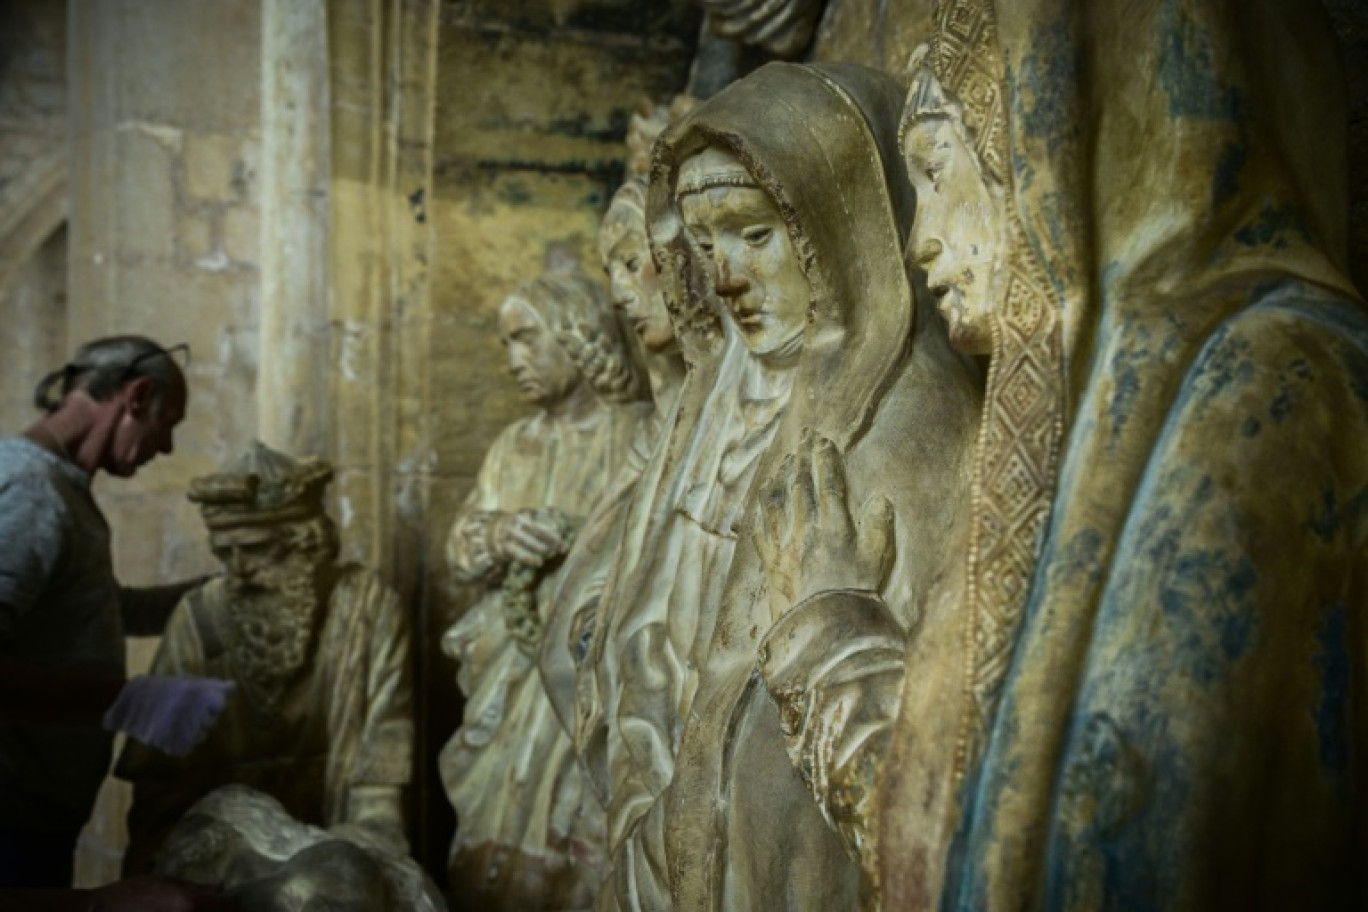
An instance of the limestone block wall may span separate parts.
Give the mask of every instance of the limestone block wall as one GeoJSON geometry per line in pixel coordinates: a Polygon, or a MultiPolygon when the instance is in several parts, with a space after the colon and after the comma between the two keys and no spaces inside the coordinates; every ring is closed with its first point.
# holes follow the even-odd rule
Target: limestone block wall
{"type": "Polygon", "coordinates": [[[66,218],[66,5],[42,0],[15,0],[0,7],[0,311],[6,324],[0,339],[0,427],[9,434],[27,425],[36,416],[29,399],[34,381],[62,362],[65,346],[66,236],[62,226],[66,218]]]}
{"type": "MultiPolygon", "coordinates": [[[[173,0],[77,0],[69,6],[69,161],[70,165],[69,296],[65,354],[90,337],[131,331],[191,346],[189,413],[177,434],[175,456],[154,461],[130,481],[101,478],[95,488],[113,529],[116,571],[126,583],[137,585],[201,574],[214,569],[198,514],[184,497],[189,479],[220,467],[255,436],[256,414],[260,101],[258,0],[226,0],[191,4],[173,0]]],[[[78,881],[93,884],[114,878],[123,843],[124,789],[107,787],[78,856],[78,881]]],[[[133,646],[131,666],[145,667],[154,643],[133,646]]]]}
{"type": "Polygon", "coordinates": [[[0,312],[4,319],[4,329],[0,334],[0,401],[4,401],[0,413],[0,433],[16,433],[29,425],[39,414],[31,402],[33,386],[39,377],[61,364],[66,355],[66,230],[60,226],[12,275],[7,289],[0,300],[0,312]]]}

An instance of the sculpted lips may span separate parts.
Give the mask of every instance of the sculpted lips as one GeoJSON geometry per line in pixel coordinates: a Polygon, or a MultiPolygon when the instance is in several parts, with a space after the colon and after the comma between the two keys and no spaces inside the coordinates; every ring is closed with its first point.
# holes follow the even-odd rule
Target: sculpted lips
{"type": "Polygon", "coordinates": [[[742,328],[748,330],[758,330],[764,328],[765,318],[763,311],[756,311],[756,312],[737,314],[736,319],[737,324],[742,328]]]}

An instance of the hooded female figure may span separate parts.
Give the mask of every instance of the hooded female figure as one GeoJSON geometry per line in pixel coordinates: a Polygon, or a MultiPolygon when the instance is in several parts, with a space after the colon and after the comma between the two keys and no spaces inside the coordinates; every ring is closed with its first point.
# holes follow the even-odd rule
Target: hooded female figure
{"type": "MultiPolygon", "coordinates": [[[[839,461],[849,498],[866,506],[863,524],[846,515],[844,534],[889,543],[897,559],[880,570],[877,588],[897,610],[828,627],[842,642],[824,653],[824,667],[787,665],[790,676],[854,694],[863,678],[880,676],[899,658],[919,600],[945,557],[942,543],[967,501],[968,462],[979,401],[976,371],[950,349],[942,323],[927,308],[920,313],[901,258],[913,203],[897,157],[896,126],[903,91],[895,80],[864,67],[771,65],[724,90],[662,136],[658,143],[648,208],[658,258],[687,286],[691,267],[702,266],[734,333],[756,362],[782,377],[787,393],[780,408],[742,412],[763,414],[772,430],[745,453],[751,480],[771,476],[808,440],[823,440],[823,459],[839,461]]],[[[668,780],[621,837],[608,890],[620,907],[653,909],[851,908],[859,892],[858,845],[866,833],[853,826],[873,770],[840,768],[814,780],[804,757],[785,752],[791,718],[781,718],[758,670],[775,619],[753,532],[764,516],[755,484],[728,500],[730,559],[711,576],[706,565],[683,564],[711,586],[684,641],[667,628],[659,639],[686,684],[674,720],[677,751],[668,780]]],[[[617,716],[621,730],[639,722],[624,703],[617,716]]],[[[787,497],[828,497],[807,484],[787,497]]],[[[889,717],[892,707],[869,710],[889,717]]]]}
{"type": "Polygon", "coordinates": [[[958,348],[991,356],[964,567],[951,610],[929,610],[908,651],[903,699],[883,782],[878,850],[884,906],[890,909],[1094,909],[1345,908],[1364,900],[1364,714],[1365,494],[1368,490],[1368,319],[1345,274],[1344,108],[1328,30],[1319,9],[1281,0],[1013,0],[947,0],[936,5],[934,39],[914,78],[901,135],[919,206],[910,250],[940,300],[958,348]]]}

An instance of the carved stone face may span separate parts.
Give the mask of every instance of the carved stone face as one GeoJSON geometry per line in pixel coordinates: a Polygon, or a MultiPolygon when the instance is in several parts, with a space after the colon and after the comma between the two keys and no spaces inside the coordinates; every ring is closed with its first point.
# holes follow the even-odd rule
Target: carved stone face
{"type": "Polygon", "coordinates": [[[268,709],[280,695],[280,687],[309,661],[315,620],[324,600],[323,580],[333,560],[323,547],[305,547],[295,525],[273,524],[214,531],[210,535],[210,548],[224,566],[233,641],[230,652],[235,677],[251,689],[253,699],[268,709]]]}
{"type": "Polygon", "coordinates": [[[610,280],[611,299],[614,307],[622,312],[646,351],[655,354],[669,350],[675,342],[672,324],[660,293],[657,275],[644,231],[628,230],[617,242],[608,254],[605,264],[610,280]]]}
{"type": "Polygon", "coordinates": [[[581,384],[582,376],[578,368],[534,308],[523,299],[513,296],[505,300],[499,311],[499,335],[507,354],[509,368],[525,399],[534,404],[546,408],[560,402],[581,384]]]}
{"type": "Polygon", "coordinates": [[[748,350],[759,356],[792,353],[801,343],[811,292],[780,211],[771,196],[757,186],[737,186],[737,182],[748,182],[749,174],[733,155],[711,147],[683,162],[678,179],[679,205],[684,226],[694,243],[705,256],[715,291],[735,323],[748,350]]]}
{"type": "Polygon", "coordinates": [[[262,526],[258,527],[249,526],[243,528],[213,532],[210,537],[210,548],[224,567],[228,586],[234,594],[273,590],[282,570],[291,556],[291,550],[279,528],[262,526]]]}
{"type": "Polygon", "coordinates": [[[944,117],[932,117],[910,124],[904,132],[903,150],[907,172],[916,192],[916,213],[909,243],[910,264],[927,272],[929,289],[936,296],[938,309],[947,322],[950,339],[957,349],[968,354],[987,354],[991,345],[990,312],[1004,283],[1007,246],[1005,239],[1005,208],[1000,195],[990,188],[971,148],[966,145],[955,123],[944,117]]]}

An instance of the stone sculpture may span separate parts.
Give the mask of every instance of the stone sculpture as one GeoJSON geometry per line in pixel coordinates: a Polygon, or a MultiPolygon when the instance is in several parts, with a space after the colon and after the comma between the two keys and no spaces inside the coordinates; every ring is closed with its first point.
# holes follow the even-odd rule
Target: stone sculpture
{"type": "MultiPolygon", "coordinates": [[[[903,93],[897,81],[865,68],[769,65],[718,95],[664,134],[657,145],[649,208],[652,238],[677,300],[720,300],[726,319],[684,385],[677,423],[654,490],[657,542],[624,591],[652,593],[601,638],[619,657],[618,706],[606,708],[610,756],[621,743],[610,812],[611,881],[600,896],[600,908],[852,908],[860,893],[859,851],[873,835],[864,823],[876,762],[814,764],[799,742],[809,724],[839,735],[845,710],[857,729],[867,714],[891,717],[894,707],[857,705],[866,681],[882,677],[915,619],[919,600],[941,568],[945,541],[967,499],[969,458],[979,399],[975,368],[950,350],[943,326],[928,305],[919,309],[901,259],[912,210],[911,189],[901,177],[895,131],[903,93]],[[789,619],[783,593],[768,592],[755,532],[766,519],[758,481],[782,474],[819,440],[865,518],[840,531],[852,540],[881,540],[897,554],[874,587],[886,597],[880,612],[850,619],[813,612],[789,619]],[[761,659],[795,649],[792,638],[821,635],[811,663],[791,656],[779,676],[756,677],[761,659]],[[804,710],[798,689],[846,694],[804,710]]],[[[812,490],[810,483],[778,494],[787,499],[812,490]]],[[[855,565],[829,579],[860,573],[855,565]]]]}
{"type": "Polygon", "coordinates": [[[350,825],[366,830],[397,854],[407,851],[401,795],[411,776],[413,728],[408,622],[394,592],[372,572],[355,564],[337,564],[337,532],[322,503],[333,469],[323,462],[293,460],[257,442],[228,472],[194,480],[188,496],[201,506],[212,547],[226,574],[186,596],[170,620],[152,667],[152,674],[205,675],[233,680],[238,684],[215,728],[187,757],[179,761],[130,741],[119,759],[115,774],[133,783],[126,871],[147,871],[167,833],[197,800],[223,784],[250,785],[278,800],[289,814],[303,823],[327,827],[350,825]]]}
{"type": "Polygon", "coordinates": [[[513,375],[538,414],[507,427],[488,452],[475,487],[452,526],[447,549],[448,562],[457,579],[487,586],[486,593],[444,636],[444,649],[460,663],[458,682],[467,699],[463,722],[439,758],[443,781],[459,821],[448,868],[452,893],[474,908],[567,909],[588,904],[598,877],[597,826],[579,815],[586,789],[567,736],[543,687],[535,665],[556,572],[578,528],[617,477],[649,406],[641,401],[635,365],[600,286],[581,274],[551,272],[520,287],[501,306],[498,323],[513,375]]]}
{"type": "Polygon", "coordinates": [[[389,909],[406,912],[443,912],[446,906],[434,883],[413,860],[393,852],[390,846],[360,827],[346,826],[325,830],[296,821],[276,799],[245,786],[229,785],[213,791],[192,806],[171,831],[157,859],[156,873],[189,882],[221,886],[233,907],[254,912],[372,912],[389,909]]]}
{"type": "MultiPolygon", "coordinates": [[[[1368,318],[1345,273],[1343,99],[1320,9],[1273,0],[1246,3],[1086,0],[947,0],[936,4],[930,51],[916,62],[902,130],[906,165],[920,197],[910,257],[926,271],[959,347],[991,357],[971,516],[960,536],[967,560],[931,598],[906,654],[902,697],[878,795],[876,867],[886,909],[1067,909],[1348,908],[1362,903],[1364,828],[1357,746],[1364,743],[1361,611],[1365,566],[1359,494],[1368,488],[1368,318]]],[[[789,580],[795,600],[823,597],[822,568],[852,563],[850,554],[783,531],[774,534],[775,576],[789,580]]],[[[871,595],[843,594],[855,611],[881,603],[871,595]]],[[[881,543],[871,541],[858,562],[877,567],[881,543]]]]}
{"type": "MultiPolygon", "coordinates": [[[[580,670],[598,620],[598,608],[606,581],[624,548],[630,553],[636,542],[625,537],[630,498],[656,444],[672,416],[676,397],[683,381],[685,365],[660,288],[645,231],[645,180],[631,176],[615,194],[599,230],[599,250],[609,277],[612,302],[632,330],[646,366],[654,409],[644,417],[625,463],[594,514],[581,531],[561,571],[551,604],[548,634],[543,640],[540,667],[545,685],[565,729],[572,736],[576,730],[575,700],[581,677],[580,670]]],[[[641,130],[629,130],[629,147],[641,130]]],[[[592,675],[585,669],[584,683],[592,682],[592,675]]],[[[598,790],[600,798],[607,797],[601,781],[598,790]]]]}
{"type": "Polygon", "coordinates": [[[708,23],[718,36],[762,48],[780,58],[791,59],[798,57],[810,44],[824,9],[826,0],[722,0],[702,0],[708,23]]]}

